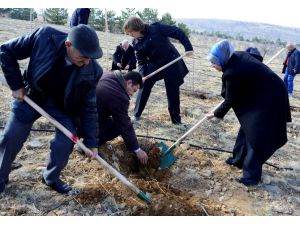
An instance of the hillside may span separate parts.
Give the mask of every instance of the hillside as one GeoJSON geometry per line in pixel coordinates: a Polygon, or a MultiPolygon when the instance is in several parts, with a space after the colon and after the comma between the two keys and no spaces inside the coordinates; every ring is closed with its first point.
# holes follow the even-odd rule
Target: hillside
{"type": "Polygon", "coordinates": [[[183,22],[187,24],[190,28],[190,29],[201,32],[205,31],[210,32],[218,32],[226,34],[235,37],[238,35],[240,35],[247,39],[251,39],[255,37],[263,38],[264,39],[276,41],[278,38],[282,41],[300,43],[300,28],[285,27],[281,26],[274,25],[262,23],[246,22],[229,20],[211,19],[175,19],[179,22],[183,22]]]}

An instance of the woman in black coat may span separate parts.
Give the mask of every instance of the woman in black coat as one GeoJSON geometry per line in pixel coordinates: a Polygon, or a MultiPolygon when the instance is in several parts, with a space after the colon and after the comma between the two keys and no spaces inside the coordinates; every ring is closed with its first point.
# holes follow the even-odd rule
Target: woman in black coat
{"type": "MultiPolygon", "coordinates": [[[[193,48],[188,38],[182,30],[175,26],[165,25],[158,23],[154,23],[150,25],[145,24],[139,17],[131,17],[124,23],[124,31],[131,36],[134,37],[133,44],[134,50],[135,48],[140,73],[145,76],[180,56],[177,50],[168,38],[178,39],[182,45],[183,45],[188,56],[192,55],[193,48]]],[[[189,71],[188,70],[183,60],[182,59],[163,70],[154,76],[145,81],[144,88],[139,90],[134,111],[134,120],[138,120],[140,117],[145,107],[155,82],[161,79],[164,79],[165,83],[168,101],[168,110],[173,124],[181,124],[180,109],[180,97],[179,88],[184,82],[184,78],[189,71]]]]}
{"type": "Polygon", "coordinates": [[[246,185],[256,185],[260,181],[262,173],[262,166],[265,161],[271,157],[273,153],[287,142],[287,134],[286,123],[291,121],[291,117],[288,97],[286,88],[282,80],[269,67],[257,60],[249,54],[245,52],[234,51],[233,47],[227,40],[223,40],[213,46],[209,54],[208,59],[214,68],[223,72],[222,79],[222,91],[221,95],[225,99],[222,105],[212,113],[207,114],[209,119],[213,117],[223,118],[228,111],[232,108],[236,115],[241,125],[233,151],[233,157],[226,160],[226,163],[243,169],[243,177],[238,181],[246,185]]]}

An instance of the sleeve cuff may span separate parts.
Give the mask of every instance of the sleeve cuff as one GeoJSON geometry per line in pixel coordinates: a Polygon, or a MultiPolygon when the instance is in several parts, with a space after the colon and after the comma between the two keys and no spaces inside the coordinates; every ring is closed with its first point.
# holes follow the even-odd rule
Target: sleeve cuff
{"type": "Polygon", "coordinates": [[[137,153],[142,150],[141,149],[141,148],[139,148],[133,151],[136,153],[137,153]]]}

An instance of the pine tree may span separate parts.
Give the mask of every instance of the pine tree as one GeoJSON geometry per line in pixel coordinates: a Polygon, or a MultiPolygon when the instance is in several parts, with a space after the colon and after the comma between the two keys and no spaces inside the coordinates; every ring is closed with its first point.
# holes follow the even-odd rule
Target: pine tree
{"type": "Polygon", "coordinates": [[[35,20],[33,19],[37,18],[37,14],[35,10],[31,8],[12,8],[9,13],[9,17],[13,19],[26,20],[30,21],[30,19],[35,20]]]}
{"type": "Polygon", "coordinates": [[[149,24],[159,21],[158,16],[158,11],[157,9],[145,8],[144,9],[142,12],[137,12],[137,13],[139,16],[145,23],[149,24]]]}
{"type": "Polygon", "coordinates": [[[68,14],[67,9],[63,8],[47,8],[44,13],[45,18],[47,22],[54,24],[63,25],[67,23],[68,18],[68,14]]]}
{"type": "Polygon", "coordinates": [[[176,23],[176,21],[172,19],[172,17],[170,13],[164,13],[166,14],[162,15],[162,17],[160,21],[162,24],[171,25],[175,25],[176,23]]]}
{"type": "Polygon", "coordinates": [[[187,37],[191,37],[190,36],[191,31],[185,23],[178,23],[178,27],[182,30],[183,30],[183,31],[186,35],[187,37]]]}

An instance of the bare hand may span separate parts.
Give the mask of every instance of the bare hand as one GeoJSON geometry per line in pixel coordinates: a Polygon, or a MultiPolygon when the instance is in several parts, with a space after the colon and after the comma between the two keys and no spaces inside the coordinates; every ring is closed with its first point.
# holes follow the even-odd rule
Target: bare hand
{"type": "Polygon", "coordinates": [[[206,114],[207,119],[212,119],[214,117],[214,113],[212,112],[210,112],[206,114]]]}
{"type": "Polygon", "coordinates": [[[137,152],[136,151],[136,155],[141,163],[141,164],[146,165],[148,160],[148,158],[147,153],[142,150],[141,150],[137,152]]]}
{"type": "Polygon", "coordinates": [[[187,57],[189,57],[193,56],[193,53],[195,52],[191,51],[186,51],[185,53],[187,57]]]}
{"type": "Polygon", "coordinates": [[[25,88],[20,88],[20,89],[12,91],[12,94],[13,98],[14,98],[19,101],[23,101],[25,94],[25,88]]]}
{"type": "Polygon", "coordinates": [[[91,148],[90,150],[92,151],[86,152],[87,157],[89,157],[91,159],[95,159],[98,154],[98,149],[96,148],[91,148]]]}
{"type": "Polygon", "coordinates": [[[117,65],[120,69],[122,67],[120,63],[117,63],[117,65]]]}
{"type": "Polygon", "coordinates": [[[129,69],[129,65],[126,65],[125,70],[128,70],[129,69]]]}

